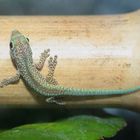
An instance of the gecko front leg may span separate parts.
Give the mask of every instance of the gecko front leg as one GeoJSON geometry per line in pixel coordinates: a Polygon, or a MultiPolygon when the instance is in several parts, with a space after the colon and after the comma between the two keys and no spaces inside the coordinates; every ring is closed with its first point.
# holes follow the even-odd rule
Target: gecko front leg
{"type": "Polygon", "coordinates": [[[38,70],[42,70],[43,67],[46,60],[50,55],[49,56],[50,49],[46,49],[48,50],[44,50],[43,54],[42,52],[41,54],[39,62],[35,64],[35,66],[37,69],[38,70]]]}
{"type": "Polygon", "coordinates": [[[3,79],[0,83],[0,88],[1,88],[10,84],[13,84],[19,81],[20,77],[20,74],[18,70],[16,74],[16,75],[10,77],[6,79],[3,79]]]}
{"type": "MultiPolygon", "coordinates": [[[[56,85],[59,83],[53,78],[54,74],[55,68],[57,64],[57,56],[54,56],[54,58],[52,57],[49,58],[48,63],[48,73],[46,77],[46,81],[50,84],[56,85]]],[[[41,54],[39,62],[35,64],[35,66],[39,71],[42,70],[43,67],[46,60],[50,55],[49,56],[50,49],[46,49],[48,50],[44,50],[43,54],[42,52],[41,54]]]]}
{"type": "Polygon", "coordinates": [[[54,58],[52,57],[49,58],[48,63],[48,70],[49,68],[48,75],[46,76],[46,80],[49,84],[58,85],[58,83],[54,77],[54,73],[57,63],[57,56],[54,56],[54,58]]]}

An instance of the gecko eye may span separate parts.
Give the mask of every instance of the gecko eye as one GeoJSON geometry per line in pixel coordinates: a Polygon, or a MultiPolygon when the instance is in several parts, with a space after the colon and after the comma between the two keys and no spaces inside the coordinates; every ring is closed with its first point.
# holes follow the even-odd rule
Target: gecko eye
{"type": "Polygon", "coordinates": [[[26,38],[28,42],[29,42],[29,38],[26,38]]]}
{"type": "Polygon", "coordinates": [[[11,41],[9,45],[10,47],[11,50],[13,47],[13,45],[11,41]]]}

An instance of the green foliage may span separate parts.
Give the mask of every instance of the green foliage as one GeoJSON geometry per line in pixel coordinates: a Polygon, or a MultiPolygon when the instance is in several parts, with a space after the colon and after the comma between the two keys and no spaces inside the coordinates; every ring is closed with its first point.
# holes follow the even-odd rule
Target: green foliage
{"type": "Polygon", "coordinates": [[[50,123],[42,123],[26,125],[22,126],[9,130],[5,131],[0,133],[0,140],[92,140],[98,140],[104,138],[102,137],[108,138],[114,136],[117,132],[118,131],[123,128],[126,124],[124,120],[120,118],[113,117],[107,118],[102,118],[91,116],[75,116],[77,117],[73,117],[59,121],[54,122],[50,123]]]}

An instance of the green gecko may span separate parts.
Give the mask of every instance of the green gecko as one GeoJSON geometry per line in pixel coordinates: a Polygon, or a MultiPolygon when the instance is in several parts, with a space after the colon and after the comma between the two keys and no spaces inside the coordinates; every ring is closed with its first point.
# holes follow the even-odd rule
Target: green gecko
{"type": "Polygon", "coordinates": [[[40,74],[39,70],[41,70],[42,69],[46,59],[49,57],[49,49],[44,51],[41,55],[39,63],[35,64],[33,63],[32,52],[31,48],[29,44],[29,39],[27,38],[18,31],[14,30],[11,35],[10,45],[10,54],[13,61],[17,69],[17,71],[16,75],[11,77],[7,79],[5,79],[0,82],[0,86],[1,88],[10,84],[17,82],[21,77],[26,84],[28,86],[36,93],[46,97],[46,101],[50,103],[62,104],[64,103],[58,102],[55,98],[55,97],[66,96],[90,96],[107,95],[111,95],[128,94],[140,90],[140,86],[134,87],[135,88],[123,89],[112,89],[114,90],[108,89],[82,89],[66,87],[59,85],[55,78],[54,77],[54,71],[57,64],[57,56],[51,57],[49,58],[48,63],[48,67],[49,69],[48,74],[45,78],[44,76],[40,74]]]}

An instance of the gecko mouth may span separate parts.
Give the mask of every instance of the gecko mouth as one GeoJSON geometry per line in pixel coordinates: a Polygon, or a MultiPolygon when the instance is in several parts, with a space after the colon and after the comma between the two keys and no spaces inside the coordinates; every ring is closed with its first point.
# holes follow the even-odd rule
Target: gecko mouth
{"type": "Polygon", "coordinates": [[[22,34],[17,30],[13,30],[11,36],[16,36],[20,34],[22,34]]]}
{"type": "Polygon", "coordinates": [[[13,30],[11,34],[11,40],[13,40],[22,34],[17,30],[13,30]]]}

